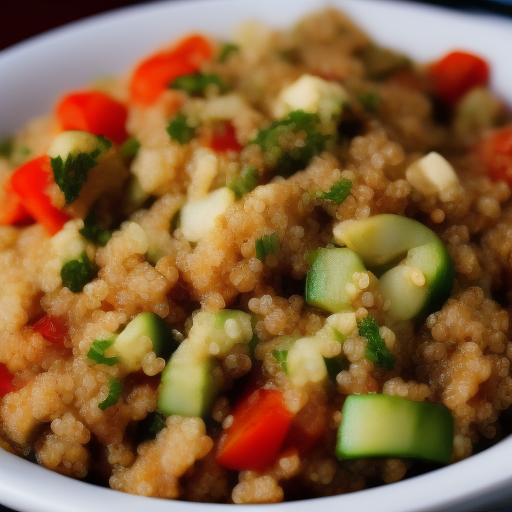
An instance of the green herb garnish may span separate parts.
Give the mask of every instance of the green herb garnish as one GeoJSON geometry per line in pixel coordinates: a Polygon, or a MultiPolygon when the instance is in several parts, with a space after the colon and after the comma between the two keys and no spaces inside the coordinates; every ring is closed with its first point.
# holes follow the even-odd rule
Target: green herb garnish
{"type": "Polygon", "coordinates": [[[319,116],[302,110],[291,111],[284,119],[272,123],[270,127],[260,131],[252,143],[259,145],[262,149],[274,162],[277,173],[284,176],[290,176],[295,172],[306,167],[313,157],[321,152],[333,137],[332,135],[325,135],[319,132],[317,127],[320,122],[319,116]],[[282,146],[283,137],[288,131],[297,134],[302,131],[301,144],[291,144],[286,147],[282,146]]]}
{"type": "Polygon", "coordinates": [[[14,147],[14,141],[12,137],[6,137],[0,140],[0,157],[9,158],[11,157],[14,147]]]}
{"type": "Polygon", "coordinates": [[[220,50],[217,60],[222,63],[226,62],[230,54],[239,50],[239,46],[233,43],[228,42],[228,43],[223,44],[220,50]]]}
{"type": "Polygon", "coordinates": [[[271,353],[278,362],[282,368],[285,374],[288,374],[288,371],[286,361],[288,353],[288,350],[280,350],[276,349],[271,353]]]}
{"type": "Polygon", "coordinates": [[[108,348],[114,344],[116,338],[110,338],[108,339],[97,339],[93,340],[92,344],[86,356],[93,361],[98,364],[104,364],[108,366],[114,366],[118,361],[118,357],[106,357],[105,352],[108,348]]]}
{"type": "Polygon", "coordinates": [[[98,245],[105,246],[110,239],[112,235],[111,231],[107,229],[102,229],[98,224],[93,210],[91,210],[84,220],[84,227],[78,232],[87,239],[98,245]]]}
{"type": "Polygon", "coordinates": [[[93,152],[89,153],[68,154],[65,161],[60,155],[50,159],[55,181],[64,195],[66,204],[72,204],[79,196],[80,192],[87,181],[89,170],[93,168],[97,165],[97,157],[109,149],[112,144],[109,140],[100,135],[98,137],[98,146],[93,152]]]}
{"type": "Polygon", "coordinates": [[[387,349],[384,339],[381,337],[378,324],[372,316],[368,315],[364,320],[358,322],[358,327],[359,335],[366,338],[367,344],[365,355],[366,358],[378,366],[391,371],[394,367],[396,357],[387,349]]]}
{"type": "Polygon", "coordinates": [[[254,166],[246,165],[239,174],[228,182],[227,187],[231,189],[235,194],[236,198],[239,199],[256,188],[258,186],[259,174],[257,169],[254,166]]]}
{"type": "Polygon", "coordinates": [[[97,273],[97,268],[90,260],[86,252],[84,250],[79,258],[69,261],[63,265],[60,273],[63,286],[67,288],[74,293],[78,293],[82,291],[85,285],[94,279],[97,273]]]}
{"type": "Polygon", "coordinates": [[[208,86],[216,85],[220,93],[224,93],[227,89],[226,85],[217,74],[204,74],[200,72],[178,76],[169,86],[169,88],[182,90],[190,96],[203,96],[208,86]]]}
{"type": "Polygon", "coordinates": [[[139,141],[134,137],[130,137],[123,143],[119,149],[120,154],[125,157],[129,158],[135,156],[139,149],[141,145],[139,141]]]}
{"type": "Polygon", "coordinates": [[[365,92],[358,95],[358,99],[361,104],[366,111],[371,112],[376,112],[382,100],[382,98],[376,94],[371,92],[365,92]]]}
{"type": "Polygon", "coordinates": [[[186,116],[183,114],[178,114],[175,118],[170,121],[168,125],[166,130],[170,137],[174,140],[181,144],[185,144],[190,142],[194,138],[195,134],[194,128],[188,125],[186,116]]]}
{"type": "Polygon", "coordinates": [[[110,407],[116,404],[119,400],[121,396],[123,387],[122,382],[118,379],[110,375],[107,375],[109,390],[108,396],[104,400],[97,405],[101,410],[105,410],[110,407]]]}
{"type": "Polygon", "coordinates": [[[256,256],[259,260],[264,261],[268,255],[274,254],[275,256],[278,252],[280,247],[280,242],[277,233],[273,233],[268,235],[264,235],[260,238],[255,241],[255,248],[256,256]]]}
{"type": "Polygon", "coordinates": [[[329,191],[323,193],[318,196],[320,199],[332,201],[338,204],[343,203],[350,193],[352,185],[353,185],[352,181],[345,178],[342,179],[334,183],[331,187],[329,191]]]}

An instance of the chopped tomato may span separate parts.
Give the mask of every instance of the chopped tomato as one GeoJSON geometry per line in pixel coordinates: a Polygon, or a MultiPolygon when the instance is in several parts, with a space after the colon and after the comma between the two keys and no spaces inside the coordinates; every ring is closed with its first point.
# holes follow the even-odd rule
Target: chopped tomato
{"type": "Polygon", "coordinates": [[[503,180],[512,186],[512,125],[509,125],[492,131],[477,144],[476,149],[477,153],[486,167],[490,177],[494,180],[503,180]]]}
{"type": "Polygon", "coordinates": [[[440,99],[449,105],[454,105],[471,89],[478,86],[484,86],[488,84],[490,71],[487,62],[478,56],[465,52],[459,51],[455,51],[450,53],[429,67],[429,73],[432,81],[433,89],[433,93],[440,99]]]}
{"type": "Polygon", "coordinates": [[[41,334],[44,339],[49,342],[55,344],[63,344],[67,336],[68,332],[67,328],[63,322],[59,318],[49,315],[45,315],[31,327],[33,330],[41,334]]]}
{"type": "Polygon", "coordinates": [[[130,96],[132,101],[144,105],[149,105],[155,102],[162,92],[166,90],[171,82],[179,76],[192,73],[198,70],[204,62],[212,57],[214,51],[210,42],[200,35],[191,35],[179,41],[173,48],[154,55],[141,62],[135,70],[130,83],[130,96]]]}
{"type": "Polygon", "coordinates": [[[13,382],[14,377],[8,369],[6,365],[0,362],[0,398],[11,392],[15,391],[16,388],[13,382]]]}
{"type": "Polygon", "coordinates": [[[58,104],[56,110],[57,119],[60,125],[63,130],[80,130],[89,132],[97,135],[101,135],[118,144],[122,143],[129,137],[126,131],[127,109],[123,104],[115,100],[103,92],[95,91],[88,91],[71,93],[63,97],[58,104]]]}
{"type": "Polygon", "coordinates": [[[54,206],[46,192],[49,186],[52,182],[52,175],[50,159],[47,155],[43,155],[28,162],[19,167],[12,175],[10,179],[12,189],[20,199],[22,205],[28,211],[35,221],[43,225],[49,234],[53,235],[60,231],[65,223],[69,220],[69,216],[54,206]]]}
{"type": "Polygon", "coordinates": [[[242,147],[236,138],[235,130],[232,124],[228,122],[222,124],[219,128],[213,131],[207,145],[211,147],[214,151],[218,152],[237,151],[237,152],[241,151],[242,147]]]}
{"type": "Polygon", "coordinates": [[[261,388],[251,393],[240,402],[234,411],[232,425],[221,435],[217,456],[217,462],[226,468],[238,470],[255,470],[262,469],[272,463],[277,457],[282,447],[292,419],[293,415],[285,406],[282,391],[261,388]]]}
{"type": "Polygon", "coordinates": [[[2,206],[0,210],[0,225],[4,225],[27,224],[32,220],[29,213],[24,207],[18,195],[14,193],[10,179],[4,182],[4,192],[2,200],[2,206]]]}

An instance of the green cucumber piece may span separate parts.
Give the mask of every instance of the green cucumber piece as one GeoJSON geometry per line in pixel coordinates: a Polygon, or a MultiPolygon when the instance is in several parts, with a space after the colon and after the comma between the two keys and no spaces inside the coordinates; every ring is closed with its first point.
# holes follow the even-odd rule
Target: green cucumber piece
{"type": "Polygon", "coordinates": [[[388,311],[389,316],[399,320],[405,320],[420,315],[426,315],[441,308],[451,293],[454,280],[454,267],[453,262],[446,248],[434,232],[416,220],[404,216],[389,214],[382,214],[359,221],[351,220],[342,222],[333,229],[336,242],[346,246],[356,252],[361,258],[365,265],[378,275],[380,274],[379,287],[384,298],[390,300],[391,307],[388,311]],[[412,272],[416,268],[423,273],[425,284],[415,283],[412,279],[412,272]],[[410,269],[395,270],[397,265],[401,262],[410,269]]]}
{"type": "Polygon", "coordinates": [[[348,395],[342,409],[342,419],[338,432],[336,448],[336,455],[339,460],[374,457],[394,457],[415,458],[435,463],[446,464],[450,461],[453,449],[454,427],[453,417],[448,409],[442,404],[414,401],[398,396],[370,394],[366,395],[348,395]]]}
{"type": "Polygon", "coordinates": [[[173,336],[171,327],[164,320],[154,313],[150,312],[144,312],[136,316],[117,337],[113,345],[104,352],[107,357],[117,357],[121,365],[129,372],[138,371],[141,367],[142,360],[146,354],[152,351],[159,357],[166,359],[177,349],[178,343],[173,336]],[[148,337],[151,342],[151,345],[140,342],[143,336],[148,337]]]}
{"type": "Polygon", "coordinates": [[[324,310],[335,313],[348,309],[351,305],[351,300],[345,288],[347,284],[352,283],[353,273],[366,271],[363,261],[354,251],[348,248],[325,248],[314,251],[310,254],[311,267],[307,273],[305,294],[307,303],[324,310]]]}

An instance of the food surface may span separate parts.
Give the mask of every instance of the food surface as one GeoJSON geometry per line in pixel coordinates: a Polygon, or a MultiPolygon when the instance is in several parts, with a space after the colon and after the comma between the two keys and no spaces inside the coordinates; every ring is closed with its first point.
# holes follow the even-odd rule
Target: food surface
{"type": "Polygon", "coordinates": [[[420,63],[377,45],[343,14],[330,9],[312,14],[284,32],[252,22],[241,27],[231,41],[217,41],[204,34],[189,34],[148,56],[121,77],[102,78],[80,90],[64,92],[47,113],[0,143],[0,447],[62,474],[137,495],[215,503],[268,503],[342,494],[397,481],[461,460],[508,435],[507,420],[512,400],[510,311],[512,275],[512,114],[489,86],[491,70],[483,58],[460,50],[449,51],[435,62],[420,63]]]}

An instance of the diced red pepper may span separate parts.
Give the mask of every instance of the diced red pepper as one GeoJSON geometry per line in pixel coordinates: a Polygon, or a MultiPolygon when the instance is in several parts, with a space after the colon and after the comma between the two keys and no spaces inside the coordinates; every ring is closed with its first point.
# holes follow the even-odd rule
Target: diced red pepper
{"type": "Polygon", "coordinates": [[[217,462],[226,468],[238,470],[257,470],[262,469],[271,464],[277,457],[282,447],[292,419],[293,415],[285,406],[282,391],[261,388],[251,393],[242,400],[233,412],[233,423],[222,435],[219,441],[217,457],[217,462]]]}
{"type": "Polygon", "coordinates": [[[32,326],[32,330],[41,334],[44,339],[49,342],[55,344],[63,344],[68,334],[68,330],[64,323],[57,317],[45,315],[32,326]]]}
{"type": "Polygon", "coordinates": [[[16,388],[13,382],[14,377],[8,369],[6,365],[0,362],[0,398],[11,392],[15,391],[16,388]]]}
{"type": "Polygon", "coordinates": [[[0,210],[0,225],[21,225],[29,223],[32,220],[28,211],[24,207],[18,195],[15,194],[12,188],[11,180],[10,179],[3,183],[4,193],[0,210]]]}
{"type": "Polygon", "coordinates": [[[43,155],[28,162],[19,167],[12,175],[10,179],[12,190],[18,195],[24,208],[28,211],[35,221],[43,225],[49,234],[53,235],[60,231],[65,223],[69,220],[69,216],[54,206],[46,192],[53,179],[52,175],[50,159],[47,155],[43,155]]]}
{"type": "Polygon", "coordinates": [[[180,41],[171,49],[151,56],[139,64],[135,70],[130,83],[130,96],[132,101],[146,106],[155,102],[162,92],[166,90],[171,82],[179,76],[192,73],[198,70],[204,62],[213,56],[214,50],[210,42],[200,35],[190,35],[180,41]]]}
{"type": "Polygon", "coordinates": [[[486,167],[489,175],[494,181],[503,180],[512,186],[512,125],[509,125],[492,131],[477,144],[476,149],[477,153],[486,167]]]}
{"type": "Polygon", "coordinates": [[[240,152],[243,148],[236,138],[235,130],[232,124],[228,122],[222,124],[219,128],[213,131],[207,145],[217,152],[235,151],[240,152]]]}
{"type": "Polygon", "coordinates": [[[484,86],[488,84],[490,72],[487,62],[478,56],[465,52],[459,51],[455,51],[450,53],[429,67],[429,73],[432,81],[433,89],[433,93],[440,99],[449,105],[454,105],[471,89],[478,86],[484,86]]]}

